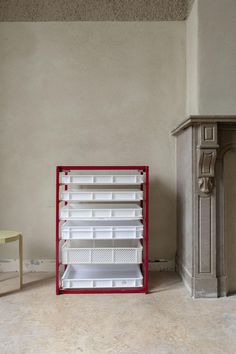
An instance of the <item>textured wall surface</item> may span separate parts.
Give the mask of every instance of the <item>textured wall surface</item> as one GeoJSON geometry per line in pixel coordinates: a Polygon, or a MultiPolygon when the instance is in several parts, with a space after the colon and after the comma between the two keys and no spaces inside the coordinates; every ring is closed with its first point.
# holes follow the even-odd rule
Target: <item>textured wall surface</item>
{"type": "Polygon", "coordinates": [[[236,101],[235,97],[236,87],[236,47],[235,43],[236,33],[236,0],[199,0],[199,21],[199,54],[199,114],[234,115],[236,112],[236,101]]]}
{"type": "Polygon", "coordinates": [[[194,0],[106,0],[52,0],[46,1],[30,0],[0,0],[0,21],[152,21],[175,20],[184,20],[186,17],[194,0]]]}
{"type": "Polygon", "coordinates": [[[235,41],[236,35],[236,0],[196,0],[191,13],[187,21],[187,113],[190,115],[234,115],[236,111],[236,102],[235,98],[236,84],[236,67],[235,63],[236,51],[235,41]]]}
{"type": "Polygon", "coordinates": [[[198,103],[198,83],[199,85],[198,78],[199,65],[198,55],[199,51],[198,40],[199,40],[198,35],[198,20],[199,22],[198,13],[198,1],[195,1],[190,14],[186,22],[186,73],[187,71],[186,78],[186,111],[187,115],[194,115],[198,114],[198,108],[199,110],[198,103]]]}
{"type": "MultiPolygon", "coordinates": [[[[149,164],[151,172],[150,201],[150,259],[174,258],[176,247],[175,140],[169,133],[185,115],[185,23],[181,22],[130,23],[106,22],[84,22],[56,23],[0,23],[0,161],[1,165],[0,182],[0,224],[2,228],[14,228],[23,232],[25,257],[30,259],[45,258],[54,258],[55,222],[55,165],[72,164],[84,165],[97,164],[149,164]]],[[[13,251],[8,254],[5,247],[0,248],[2,258],[14,258],[13,251]]]]}

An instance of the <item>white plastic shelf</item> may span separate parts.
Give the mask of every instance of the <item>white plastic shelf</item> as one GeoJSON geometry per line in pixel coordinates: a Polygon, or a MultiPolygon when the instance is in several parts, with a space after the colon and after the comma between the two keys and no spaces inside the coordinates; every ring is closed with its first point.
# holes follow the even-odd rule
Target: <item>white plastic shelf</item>
{"type": "Polygon", "coordinates": [[[143,224],[139,221],[123,221],[67,221],[61,225],[60,230],[61,239],[124,239],[139,239],[143,238],[143,224]]]}
{"type": "Polygon", "coordinates": [[[136,287],[143,287],[143,278],[139,265],[95,265],[97,266],[91,265],[69,265],[66,270],[62,277],[62,287],[65,289],[88,288],[113,288],[136,287]]]}
{"type": "Polygon", "coordinates": [[[93,240],[68,240],[63,244],[62,249],[62,264],[124,264],[137,264],[142,263],[142,246],[139,240],[101,240],[97,241],[93,240]]]}
{"type": "Polygon", "coordinates": [[[94,203],[86,204],[71,203],[61,208],[60,209],[60,220],[76,220],[80,219],[85,220],[91,220],[91,219],[95,220],[106,219],[110,220],[125,219],[142,219],[142,209],[139,205],[135,204],[92,204],[94,203]]]}
{"type": "Polygon", "coordinates": [[[143,183],[144,179],[143,175],[139,174],[129,175],[80,175],[72,174],[70,175],[61,175],[60,182],[60,183],[65,184],[74,184],[87,185],[91,184],[96,185],[130,185],[135,184],[133,185],[138,185],[143,183]]]}
{"type": "Polygon", "coordinates": [[[98,201],[96,202],[105,201],[139,201],[143,199],[143,192],[138,189],[137,190],[133,189],[128,189],[124,190],[118,189],[111,190],[111,189],[74,189],[69,189],[60,192],[60,200],[67,201],[98,201]]]}

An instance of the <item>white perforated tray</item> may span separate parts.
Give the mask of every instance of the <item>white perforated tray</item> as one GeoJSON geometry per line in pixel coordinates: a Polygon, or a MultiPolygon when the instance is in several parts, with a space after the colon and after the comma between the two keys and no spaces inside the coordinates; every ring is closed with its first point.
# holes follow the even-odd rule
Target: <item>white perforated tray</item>
{"type": "Polygon", "coordinates": [[[88,204],[71,203],[61,208],[60,209],[60,220],[75,220],[81,219],[86,220],[93,219],[107,219],[111,220],[124,219],[142,219],[142,209],[139,205],[135,204],[96,204],[92,203],[88,204]]]}
{"type": "Polygon", "coordinates": [[[82,189],[67,189],[69,190],[61,191],[60,194],[60,200],[69,201],[139,201],[143,199],[143,192],[139,190],[131,189],[124,190],[118,189],[114,190],[96,189],[98,190],[92,189],[88,190],[82,189]]]}
{"type": "Polygon", "coordinates": [[[87,185],[91,184],[98,185],[106,185],[111,184],[122,185],[133,184],[138,185],[142,183],[143,183],[143,175],[139,174],[134,174],[136,175],[61,175],[60,182],[64,184],[81,184],[87,185]]]}
{"type": "Polygon", "coordinates": [[[139,239],[143,238],[143,224],[139,221],[129,221],[123,221],[67,221],[61,225],[60,230],[61,239],[139,239]]]}
{"type": "Polygon", "coordinates": [[[116,288],[133,287],[143,287],[143,278],[142,274],[138,265],[69,265],[66,270],[62,278],[62,286],[64,289],[66,288],[116,288]]]}
{"type": "Polygon", "coordinates": [[[139,240],[98,240],[100,241],[92,240],[68,240],[63,244],[62,249],[62,264],[124,264],[122,263],[131,264],[135,264],[142,263],[142,246],[139,240]]]}

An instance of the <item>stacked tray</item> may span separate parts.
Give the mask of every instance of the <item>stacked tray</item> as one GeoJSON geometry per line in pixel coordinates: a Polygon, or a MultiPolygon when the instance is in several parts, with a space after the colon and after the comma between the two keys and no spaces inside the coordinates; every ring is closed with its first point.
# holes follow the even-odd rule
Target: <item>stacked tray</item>
{"type": "Polygon", "coordinates": [[[137,264],[142,263],[142,246],[139,240],[101,240],[97,241],[89,240],[68,240],[63,244],[62,249],[62,264],[125,264],[137,264]]]}
{"type": "Polygon", "coordinates": [[[144,182],[143,181],[143,175],[139,174],[133,175],[128,174],[126,175],[77,175],[72,174],[68,175],[61,175],[60,182],[63,184],[71,184],[88,185],[92,184],[93,185],[125,185],[134,184],[139,185],[144,182]]]}
{"type": "Polygon", "coordinates": [[[79,203],[70,203],[60,209],[60,219],[63,220],[102,220],[100,219],[109,220],[117,220],[122,219],[120,220],[131,219],[133,220],[138,219],[142,219],[142,209],[139,205],[135,204],[101,204],[95,203],[97,204],[89,203],[91,204],[79,203]]]}
{"type": "Polygon", "coordinates": [[[66,270],[62,278],[62,287],[75,289],[76,288],[105,288],[142,287],[143,285],[143,276],[141,272],[139,267],[135,265],[90,265],[89,267],[85,265],[69,265],[66,270]]]}
{"type": "Polygon", "coordinates": [[[121,221],[108,221],[105,223],[102,221],[74,221],[69,220],[64,223],[60,226],[61,239],[67,240],[74,239],[96,239],[100,240],[107,239],[143,239],[143,224],[139,221],[131,221],[127,220],[121,221]]]}
{"type": "Polygon", "coordinates": [[[139,201],[143,199],[143,192],[137,189],[129,190],[113,189],[75,189],[71,188],[60,193],[60,199],[63,201],[77,201],[81,202],[86,201],[100,202],[107,201],[139,201]]]}

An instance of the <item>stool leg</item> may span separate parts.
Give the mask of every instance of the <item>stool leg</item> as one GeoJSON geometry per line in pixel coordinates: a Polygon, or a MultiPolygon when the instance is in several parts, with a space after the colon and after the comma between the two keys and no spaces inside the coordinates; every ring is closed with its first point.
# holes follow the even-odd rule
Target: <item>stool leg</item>
{"type": "Polygon", "coordinates": [[[19,272],[20,284],[20,288],[22,288],[23,282],[23,242],[22,235],[19,235],[19,272]]]}

